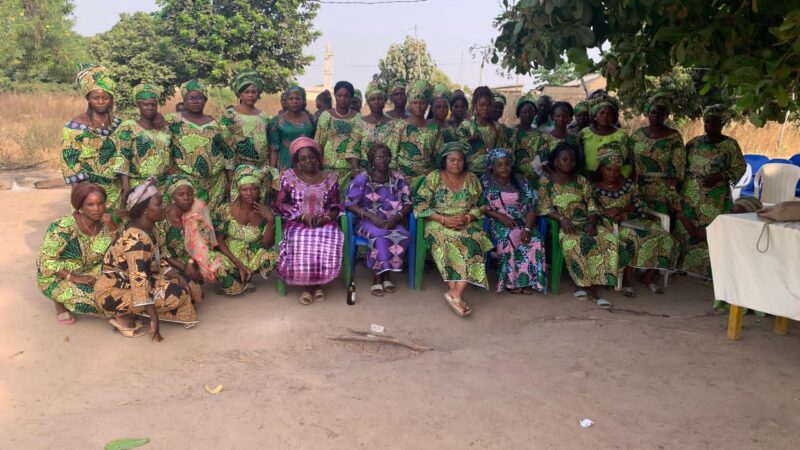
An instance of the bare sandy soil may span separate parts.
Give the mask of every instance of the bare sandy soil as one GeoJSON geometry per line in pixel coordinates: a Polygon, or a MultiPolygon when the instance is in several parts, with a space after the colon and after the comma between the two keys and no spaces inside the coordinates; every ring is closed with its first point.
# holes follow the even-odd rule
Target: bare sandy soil
{"type": "Polygon", "coordinates": [[[377,300],[366,293],[369,280],[365,269],[358,270],[359,304],[347,307],[341,281],[330,288],[327,302],[303,307],[294,289],[280,299],[273,281],[259,281],[258,292],[239,298],[222,298],[210,292],[199,308],[201,323],[191,331],[166,323],[162,328],[165,342],[123,338],[100,319],[81,317],[74,326],[59,326],[52,307],[35,285],[35,260],[46,225],[69,210],[67,189],[29,192],[0,192],[0,226],[3,250],[0,254],[0,449],[99,449],[109,440],[125,437],[149,437],[149,449],[325,448],[510,449],[620,448],[629,449],[793,449],[800,443],[800,333],[793,323],[786,338],[772,334],[772,320],[746,316],[742,341],[732,343],[725,338],[726,317],[711,313],[712,287],[684,277],[674,278],[666,297],[644,294],[631,301],[609,292],[616,307],[639,312],[599,310],[589,303],[571,298],[571,284],[565,277],[561,295],[519,297],[469,290],[475,314],[466,320],[457,318],[441,299],[442,287],[435,272],[428,272],[423,293],[411,293],[403,283],[396,294],[377,300]],[[386,332],[435,349],[422,354],[390,345],[333,342],[325,336],[345,334],[348,328],[368,329],[371,323],[386,325],[386,332]],[[223,392],[212,396],[203,387],[223,385],[223,392]],[[587,417],[596,423],[586,430],[578,424],[587,417]]]}

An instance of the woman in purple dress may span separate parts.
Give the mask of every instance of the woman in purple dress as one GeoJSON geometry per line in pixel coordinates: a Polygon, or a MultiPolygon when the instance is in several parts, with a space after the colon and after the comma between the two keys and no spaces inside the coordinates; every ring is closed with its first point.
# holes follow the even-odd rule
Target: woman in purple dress
{"type": "Polygon", "coordinates": [[[281,242],[278,265],[278,274],[287,284],[305,286],[304,291],[300,299],[300,304],[309,305],[315,301],[320,302],[325,299],[322,287],[338,276],[341,266],[344,237],[338,225],[337,219],[342,210],[337,177],[334,173],[322,170],[322,150],[317,142],[307,137],[299,137],[291,143],[292,168],[282,172],[279,192],[276,199],[275,208],[285,221],[283,238],[281,242]]]}
{"type": "Polygon", "coordinates": [[[355,234],[368,240],[369,249],[366,262],[367,267],[374,272],[373,284],[369,292],[378,297],[395,291],[395,287],[390,278],[391,271],[398,272],[402,270],[404,254],[409,244],[410,233],[402,224],[411,211],[410,189],[404,177],[397,171],[389,171],[391,152],[386,145],[378,143],[373,145],[367,152],[368,170],[356,176],[351,182],[344,206],[358,218],[354,230],[355,234]]]}

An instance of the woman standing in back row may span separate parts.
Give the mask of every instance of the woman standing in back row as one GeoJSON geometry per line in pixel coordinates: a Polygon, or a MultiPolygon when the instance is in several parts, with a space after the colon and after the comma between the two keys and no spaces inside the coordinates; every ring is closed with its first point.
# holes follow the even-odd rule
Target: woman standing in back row
{"type": "Polygon", "coordinates": [[[271,152],[270,165],[281,171],[291,168],[290,144],[299,137],[314,137],[316,120],[306,109],[306,92],[301,86],[290,86],[286,92],[286,101],[287,111],[273,118],[269,127],[269,134],[271,152]]]}
{"type": "Polygon", "coordinates": [[[335,108],[322,113],[317,126],[315,140],[323,150],[323,168],[334,172],[341,183],[345,182],[351,173],[360,171],[361,147],[361,139],[360,128],[361,114],[351,109],[351,100],[355,91],[353,85],[346,81],[339,81],[334,85],[335,108]]]}
{"type": "Polygon", "coordinates": [[[249,69],[238,73],[231,82],[231,88],[238,98],[239,104],[227,108],[220,120],[227,146],[234,152],[236,161],[232,168],[241,164],[247,164],[262,168],[270,163],[270,152],[267,132],[270,120],[268,115],[257,108],[256,104],[265,88],[265,84],[261,76],[254,70],[249,69]]]}

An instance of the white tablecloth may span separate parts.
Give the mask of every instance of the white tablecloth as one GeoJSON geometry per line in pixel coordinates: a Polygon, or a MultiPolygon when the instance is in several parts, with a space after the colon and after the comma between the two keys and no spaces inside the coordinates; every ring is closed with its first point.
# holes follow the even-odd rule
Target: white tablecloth
{"type": "MultiPolygon", "coordinates": [[[[794,320],[800,320],[800,223],[770,223],[769,228],[769,248],[764,254],[757,251],[757,243],[765,221],[758,219],[755,213],[735,215],[731,214],[718,216],[707,229],[707,235],[712,267],[715,297],[719,300],[794,320]]],[[[764,249],[766,245],[766,234],[762,239],[760,249],[764,249]]]]}

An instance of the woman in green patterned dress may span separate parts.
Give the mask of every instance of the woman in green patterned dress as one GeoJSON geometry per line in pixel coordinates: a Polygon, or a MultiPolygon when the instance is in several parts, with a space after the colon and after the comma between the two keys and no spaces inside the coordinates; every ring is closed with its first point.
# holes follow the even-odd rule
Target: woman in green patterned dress
{"type": "Polygon", "coordinates": [[[600,147],[598,155],[600,178],[594,185],[594,196],[602,215],[607,221],[619,224],[619,268],[623,270],[623,286],[622,291],[625,296],[632,297],[636,296],[632,283],[635,268],[646,269],[640,281],[654,294],[663,294],[663,288],[656,284],[658,273],[657,269],[672,269],[675,265],[680,252],[679,242],[666,231],[662,229],[660,223],[645,215],[637,184],[631,179],[622,177],[620,170],[623,161],[622,150],[618,143],[609,143],[600,147]]]}
{"type": "Polygon", "coordinates": [[[286,99],[287,111],[273,118],[269,127],[269,134],[271,153],[270,166],[281,171],[291,168],[291,157],[289,149],[292,142],[299,137],[303,136],[313,138],[315,131],[315,118],[306,109],[306,92],[301,86],[290,86],[286,92],[286,99]]]}
{"type": "Polygon", "coordinates": [[[492,245],[482,228],[483,211],[479,207],[482,191],[480,182],[473,172],[468,171],[465,154],[470,150],[468,146],[460,142],[452,142],[444,145],[439,154],[438,161],[438,169],[427,175],[415,195],[415,213],[418,217],[427,219],[425,225],[425,236],[429,243],[434,260],[449,288],[444,297],[456,314],[463,317],[471,313],[470,306],[463,300],[463,293],[468,283],[488,289],[488,283],[484,263],[485,253],[491,249],[492,245]]]}
{"type": "Polygon", "coordinates": [[[221,253],[231,256],[223,261],[227,273],[220,277],[221,292],[227,295],[234,295],[256,289],[249,282],[257,271],[265,278],[274,270],[278,260],[278,253],[275,247],[275,217],[270,207],[261,203],[262,172],[252,166],[241,165],[236,169],[231,195],[231,203],[222,205],[217,211],[213,220],[221,253]]]}
{"type": "Polygon", "coordinates": [[[127,198],[129,192],[150,177],[155,177],[160,187],[164,187],[164,183],[172,164],[170,153],[171,136],[168,128],[163,120],[159,120],[158,105],[158,100],[161,94],[161,89],[153,84],[143,83],[134,87],[133,94],[139,110],[139,118],[135,120],[127,120],[122,123],[113,138],[116,146],[125,158],[125,164],[121,169],[122,199],[127,198]]]}
{"type": "Polygon", "coordinates": [[[672,207],[679,215],[674,232],[682,243],[682,255],[678,266],[679,270],[695,273],[708,278],[712,277],[707,240],[698,233],[690,233],[687,221],[696,229],[703,231],[718,215],[731,212],[732,202],[730,186],[742,177],[747,167],[740,148],[736,140],[721,133],[723,128],[730,118],[727,108],[722,105],[713,105],[705,109],[703,116],[705,134],[690,140],[686,146],[687,158],[686,175],[681,194],[681,203],[673,202],[672,207]]]}
{"type": "Polygon", "coordinates": [[[352,84],[346,81],[338,81],[334,87],[334,93],[336,104],[335,108],[322,113],[317,126],[315,140],[323,149],[323,169],[333,171],[337,176],[340,183],[346,183],[351,174],[360,171],[361,159],[361,114],[351,109],[351,100],[354,94],[354,88],[352,84]]]}
{"type": "Polygon", "coordinates": [[[669,204],[680,197],[679,190],[685,176],[686,158],[686,151],[681,134],[676,130],[669,127],[665,124],[669,111],[669,102],[667,96],[663,94],[653,94],[645,105],[645,112],[648,116],[649,126],[637,129],[632,137],[637,183],[641,191],[643,199],[651,209],[663,213],[667,213],[669,204]]]}
{"type": "Polygon", "coordinates": [[[429,131],[436,136],[436,148],[440,148],[446,143],[458,140],[456,132],[456,128],[452,126],[448,119],[450,112],[450,98],[451,94],[445,83],[439,83],[433,87],[433,98],[426,124],[429,131]]]}
{"type": "Polygon", "coordinates": [[[515,157],[515,170],[526,178],[532,187],[536,187],[543,170],[548,160],[538,153],[543,147],[544,139],[541,133],[531,125],[536,113],[536,104],[528,95],[523,95],[517,100],[516,109],[516,115],[519,120],[518,125],[514,128],[511,143],[515,157]]]}
{"type": "Polygon", "coordinates": [[[494,95],[488,87],[482,86],[475,89],[472,100],[474,116],[469,120],[462,122],[457,131],[459,140],[469,146],[470,150],[467,155],[467,162],[472,172],[480,175],[486,171],[484,157],[488,149],[497,148],[506,148],[508,137],[504,131],[493,118],[494,104],[494,95]]]}
{"type": "Polygon", "coordinates": [[[579,174],[577,151],[572,145],[562,141],[552,153],[550,163],[554,171],[541,179],[539,191],[540,196],[539,213],[556,220],[559,224],[559,240],[570,276],[578,288],[574,293],[577,298],[588,298],[596,302],[598,306],[609,307],[611,303],[598,295],[598,286],[616,286],[618,274],[618,252],[619,242],[612,229],[608,228],[601,220],[597,204],[592,193],[592,186],[586,178],[579,174]]]}
{"type": "Polygon", "coordinates": [[[70,185],[86,181],[96,183],[103,187],[107,194],[106,205],[108,211],[115,214],[122,209],[120,174],[126,160],[118,151],[111,137],[122,123],[121,119],[114,116],[114,99],[116,84],[104,66],[88,66],[79,72],[76,81],[87,102],[87,111],[74,118],[65,125],[62,136],[62,146],[61,169],[65,184],[70,185]]]}
{"type": "Polygon", "coordinates": [[[450,100],[450,105],[451,115],[449,122],[453,128],[457,130],[463,121],[467,119],[469,108],[469,102],[462,90],[454,90],[450,100]]]}
{"type": "Polygon", "coordinates": [[[420,80],[408,86],[406,95],[409,106],[409,113],[407,119],[395,121],[387,143],[392,153],[392,169],[400,171],[412,188],[412,192],[425,176],[433,170],[433,160],[436,149],[436,135],[426,128],[424,116],[429,104],[431,93],[430,86],[427,82],[420,80]]]}
{"type": "Polygon", "coordinates": [[[366,168],[367,162],[366,153],[376,144],[387,144],[393,129],[394,121],[384,114],[386,95],[378,82],[371,81],[366,90],[366,94],[367,104],[370,110],[370,114],[363,116],[360,124],[362,137],[361,150],[361,156],[362,168],[366,168]]]}
{"type": "Polygon", "coordinates": [[[578,135],[582,130],[590,125],[590,110],[589,112],[590,105],[588,100],[582,101],[575,104],[574,109],[574,122],[570,123],[567,128],[567,131],[572,134],[578,135]]]}
{"type": "Polygon", "coordinates": [[[212,213],[225,201],[232,177],[235,155],[233,151],[225,142],[222,135],[222,129],[216,119],[203,113],[207,98],[207,87],[200,81],[195,79],[183,84],[180,89],[186,111],[180,113],[170,114],[165,118],[172,134],[171,152],[178,172],[187,175],[195,188],[197,197],[204,201],[212,213]]]}
{"type": "Polygon", "coordinates": [[[270,162],[270,152],[268,134],[270,119],[268,115],[257,108],[256,104],[265,88],[265,84],[262,77],[255,70],[249,69],[237,74],[231,82],[231,89],[237,96],[239,101],[238,105],[227,107],[220,120],[226,144],[235,154],[235,162],[232,167],[242,164],[247,164],[265,168],[270,162]]]}
{"type": "Polygon", "coordinates": [[[610,142],[619,142],[622,146],[624,153],[624,163],[622,167],[622,175],[629,178],[633,172],[633,164],[630,138],[624,130],[615,126],[618,120],[618,106],[613,100],[600,98],[596,100],[590,111],[592,122],[589,127],[583,129],[578,136],[583,159],[584,171],[588,174],[594,174],[598,168],[597,153],[600,145],[610,142]]]}
{"type": "MultiPolygon", "coordinates": [[[[558,101],[552,104],[552,122],[553,126],[551,131],[542,133],[542,145],[538,153],[541,157],[543,163],[549,161],[549,155],[559,143],[566,142],[576,148],[580,147],[577,135],[568,133],[567,128],[574,115],[574,111],[572,107],[569,103],[562,101],[558,101]]],[[[546,172],[550,171],[549,165],[544,163],[542,171],[546,172]]]]}
{"type": "Polygon", "coordinates": [[[71,192],[71,203],[74,209],[73,213],[57,220],[50,225],[44,238],[37,262],[37,283],[43,294],[54,302],[58,322],[65,325],[72,325],[75,321],[74,313],[104,315],[97,308],[94,299],[94,284],[99,275],[103,256],[116,234],[116,226],[105,211],[106,194],[103,188],[93,183],[85,182],[76,185],[71,192]]]}
{"type": "Polygon", "coordinates": [[[405,120],[408,116],[406,109],[408,99],[406,93],[408,87],[405,80],[396,80],[391,85],[389,92],[390,99],[393,105],[393,109],[386,112],[387,116],[394,120],[405,120]]]}

